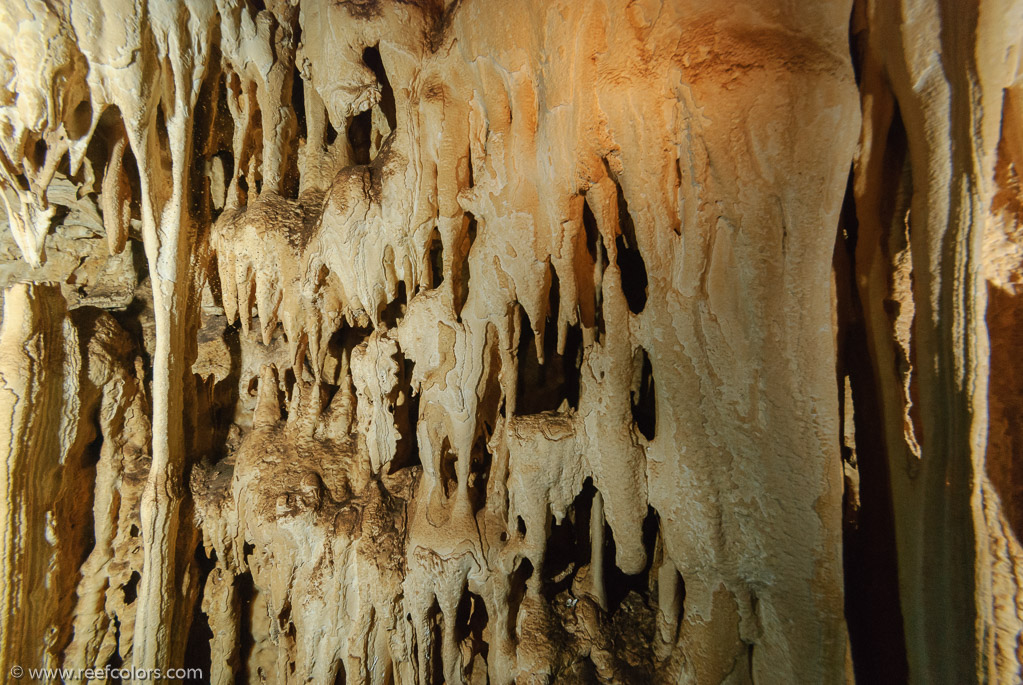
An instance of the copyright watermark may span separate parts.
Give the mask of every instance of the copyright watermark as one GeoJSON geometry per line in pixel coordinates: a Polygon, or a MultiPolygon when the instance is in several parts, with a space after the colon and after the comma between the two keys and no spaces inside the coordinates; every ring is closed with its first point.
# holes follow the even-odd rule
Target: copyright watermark
{"type": "Polygon", "coordinates": [[[204,674],[202,668],[172,668],[168,669],[152,668],[148,669],[122,668],[107,666],[103,668],[69,669],[26,669],[19,665],[13,665],[10,670],[10,675],[14,680],[19,680],[26,676],[34,681],[39,680],[49,682],[57,679],[65,681],[118,678],[123,681],[134,680],[203,680],[204,674]]]}

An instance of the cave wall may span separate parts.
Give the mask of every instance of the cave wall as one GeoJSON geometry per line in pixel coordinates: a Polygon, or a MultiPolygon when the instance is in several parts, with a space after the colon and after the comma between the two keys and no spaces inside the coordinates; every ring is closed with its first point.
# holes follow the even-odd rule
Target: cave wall
{"type": "Polygon", "coordinates": [[[1020,186],[1020,2],[700,0],[349,0],[310,2],[34,0],[0,5],[0,185],[7,210],[0,254],[0,427],[10,448],[1,470],[0,668],[199,665],[210,682],[880,682],[1015,682],[1021,670],[1019,395],[1020,186]]]}

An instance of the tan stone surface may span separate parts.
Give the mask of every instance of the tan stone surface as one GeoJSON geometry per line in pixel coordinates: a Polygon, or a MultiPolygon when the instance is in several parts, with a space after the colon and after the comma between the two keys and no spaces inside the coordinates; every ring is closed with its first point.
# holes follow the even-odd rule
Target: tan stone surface
{"type": "Polygon", "coordinates": [[[1021,346],[1020,65],[1023,5],[1013,0],[829,0],[817,2],[682,0],[268,0],[21,0],[0,4],[0,186],[7,211],[0,249],[0,428],[9,446],[2,466],[0,674],[14,666],[202,666],[209,682],[700,683],[844,682],[874,671],[856,603],[873,598],[848,541],[863,532],[870,563],[889,535],[895,605],[880,610],[900,627],[893,665],[915,682],[1014,682],[1023,664],[1021,394],[1013,366],[1021,346]]]}

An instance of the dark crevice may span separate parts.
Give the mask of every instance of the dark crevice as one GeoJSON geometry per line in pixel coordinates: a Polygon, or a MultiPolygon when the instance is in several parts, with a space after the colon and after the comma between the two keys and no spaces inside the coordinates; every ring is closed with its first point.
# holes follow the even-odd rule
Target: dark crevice
{"type": "Polygon", "coordinates": [[[81,457],[80,466],[84,469],[91,471],[95,469],[101,457],[101,451],[104,441],[103,435],[100,430],[96,430],[94,438],[89,443],[81,452],[81,457]]]}
{"type": "Polygon", "coordinates": [[[193,614],[186,646],[184,663],[191,668],[200,668],[204,674],[209,674],[212,660],[210,640],[214,637],[206,616],[202,609],[202,591],[205,587],[208,576],[215,567],[215,559],[209,557],[205,554],[203,544],[198,544],[194,556],[199,576],[197,585],[200,590],[200,594],[193,606],[193,614]]]}
{"type": "MultiPolygon", "coordinates": [[[[358,165],[367,165],[371,160],[372,110],[367,109],[350,119],[347,128],[347,138],[352,150],[352,163],[358,165]]],[[[330,136],[328,132],[328,142],[330,142],[330,136]]]]}
{"type": "MultiPolygon", "coordinates": [[[[882,253],[887,258],[890,270],[889,277],[894,295],[894,267],[897,254],[909,247],[911,230],[910,202],[913,192],[908,137],[899,109],[896,104],[887,138],[884,154],[883,172],[886,176],[884,188],[890,191],[883,194],[880,202],[882,235],[880,236],[882,253]]],[[[923,432],[916,370],[917,366],[916,352],[915,313],[909,327],[910,334],[907,342],[895,345],[897,369],[901,383],[908,381],[909,398],[903,392],[904,410],[906,401],[910,403],[908,409],[913,440],[922,448],[923,432]]],[[[893,330],[904,306],[912,305],[914,286],[914,274],[910,266],[908,293],[909,304],[888,298],[884,302],[884,308],[890,319],[893,330]]]]}
{"type": "Polygon", "coordinates": [[[568,326],[563,354],[558,354],[558,313],[560,302],[559,283],[555,270],[551,268],[552,285],[550,289],[548,313],[544,328],[542,348],[544,361],[540,363],[528,315],[523,312],[520,338],[518,348],[517,398],[516,413],[522,415],[558,410],[565,401],[571,409],[578,409],[583,344],[582,331],[579,325],[568,326]]]}
{"type": "Polygon", "coordinates": [[[427,620],[430,632],[428,665],[432,668],[427,681],[433,685],[439,685],[444,683],[443,664],[443,646],[442,642],[443,632],[443,616],[437,600],[435,598],[427,614],[427,620]]]}
{"type": "Polygon", "coordinates": [[[334,679],[333,680],[334,685],[346,685],[347,680],[346,677],[346,671],[342,660],[338,659],[336,663],[337,671],[334,679]]]}
{"type": "Polygon", "coordinates": [[[32,150],[32,166],[36,168],[41,168],[45,165],[48,151],[48,147],[46,141],[41,138],[34,143],[32,150]]]}
{"type": "Polygon", "coordinates": [[[654,439],[656,424],[656,403],[654,381],[650,359],[645,349],[639,348],[634,363],[637,368],[638,382],[634,382],[634,386],[631,394],[632,400],[631,405],[633,419],[638,430],[648,441],[654,439]]]}
{"type": "Polygon", "coordinates": [[[396,326],[400,320],[404,317],[408,301],[407,290],[404,281],[398,281],[397,291],[394,298],[385,306],[381,314],[380,320],[386,328],[392,328],[396,326]]]}
{"type": "Polygon", "coordinates": [[[686,607],[685,603],[686,593],[686,588],[685,579],[677,569],[674,570],[675,578],[678,585],[678,601],[679,611],[677,621],[675,627],[677,631],[681,630],[682,624],[685,617],[685,611],[686,607]]]}
{"type": "MultiPolygon", "coordinates": [[[[124,661],[120,653],[121,635],[120,625],[115,622],[114,626],[111,627],[115,630],[116,640],[119,646],[113,653],[107,663],[111,669],[116,669],[120,670],[124,665],[124,661]]],[[[111,678],[111,681],[115,683],[123,683],[123,680],[111,678]]]]}
{"type": "Polygon", "coordinates": [[[616,546],[610,525],[606,526],[605,539],[604,562],[605,582],[609,614],[614,614],[630,592],[635,592],[649,603],[651,584],[651,573],[659,526],[659,518],[653,507],[649,507],[642,526],[642,539],[647,559],[645,568],[639,573],[632,575],[626,574],[619,569],[615,562],[616,554],[616,546]]]}
{"type": "Polygon", "coordinates": [[[406,398],[405,403],[405,427],[399,430],[399,438],[396,451],[396,456],[390,463],[389,472],[393,473],[403,468],[414,467],[421,467],[421,461],[417,431],[417,425],[419,414],[420,394],[412,392],[410,384],[414,367],[414,362],[406,357],[403,361],[403,372],[402,381],[406,398]]]}
{"type": "MultiPolygon", "coordinates": [[[[883,433],[876,428],[884,424],[863,315],[863,311],[855,281],[856,246],[860,238],[851,172],[840,217],[834,260],[838,321],[838,352],[837,387],[843,388],[847,376],[851,388],[852,406],[846,406],[842,395],[842,413],[855,415],[853,445],[843,445],[843,458],[857,470],[859,484],[855,490],[847,480],[845,491],[843,541],[845,607],[854,671],[858,682],[907,682],[908,670],[899,592],[893,509],[888,463],[883,433]]],[[[881,210],[890,219],[894,214],[894,201],[883,197],[881,210]]]]}
{"type": "Polygon", "coordinates": [[[283,197],[294,198],[299,197],[300,181],[300,172],[298,162],[298,149],[308,140],[308,134],[305,107],[304,83],[299,70],[296,66],[290,74],[290,114],[294,117],[293,121],[284,121],[288,131],[288,137],[294,141],[293,146],[285,147],[280,192],[283,197]]]}
{"type": "Polygon", "coordinates": [[[634,223],[620,184],[615,180],[617,190],[618,218],[620,232],[616,240],[617,257],[616,262],[621,273],[622,288],[630,311],[634,314],[640,314],[646,306],[648,279],[645,263],[639,250],[634,223]]]}
{"type": "Polygon", "coordinates": [[[163,104],[162,102],[156,106],[155,125],[155,129],[157,145],[161,160],[148,160],[150,164],[163,164],[164,168],[171,168],[171,151],[169,137],[163,104]]]}
{"type": "Polygon", "coordinates": [[[542,580],[543,582],[542,593],[548,601],[552,601],[562,592],[571,591],[574,578],[580,567],[588,563],[590,558],[590,521],[593,500],[596,492],[591,479],[587,478],[579,495],[577,495],[564,519],[559,523],[554,521],[547,541],[542,580]]]}
{"type": "MultiPolygon", "coordinates": [[[[191,166],[187,171],[190,178],[191,193],[190,202],[186,204],[186,208],[199,226],[208,226],[210,222],[212,205],[207,177],[210,159],[221,146],[217,131],[220,127],[218,120],[220,96],[223,90],[223,79],[215,70],[211,70],[202,81],[192,112],[192,144],[195,152],[190,157],[191,166]]],[[[218,46],[214,43],[213,53],[209,56],[213,63],[219,63],[221,59],[218,46]]]]}
{"type": "MultiPolygon", "coordinates": [[[[588,202],[584,201],[582,218],[585,236],[585,246],[590,259],[590,272],[594,277],[593,308],[593,322],[582,321],[584,325],[594,325],[597,329],[597,341],[602,341],[605,334],[605,325],[603,313],[603,305],[602,280],[609,264],[608,255],[594,215],[588,202]]],[[[587,308],[583,308],[584,313],[587,308]]]]}
{"type": "Polygon", "coordinates": [[[132,604],[137,600],[138,586],[141,577],[139,571],[133,571],[128,581],[122,588],[124,603],[128,605],[132,604]]]}
{"type": "Polygon", "coordinates": [[[393,90],[386,74],[378,46],[366,47],[363,53],[363,60],[367,67],[372,71],[380,87],[381,95],[379,106],[387,121],[389,128],[393,131],[396,127],[396,108],[393,90]]]}
{"type": "Polygon", "coordinates": [[[585,243],[591,262],[595,264],[599,256],[598,252],[602,243],[602,239],[596,221],[595,217],[588,202],[583,201],[583,207],[582,220],[585,237],[585,243]]]}
{"type": "MultiPolygon", "coordinates": [[[[88,156],[92,161],[94,171],[102,169],[105,173],[110,154],[119,139],[126,134],[119,109],[113,104],[104,109],[96,126],[96,132],[88,146],[88,156]]],[[[141,220],[141,186],[137,163],[131,145],[126,144],[123,150],[121,176],[127,180],[131,195],[130,199],[131,219],[141,220]]],[[[79,171],[80,175],[84,173],[84,167],[79,171]]]]}
{"type": "Polygon", "coordinates": [[[461,312],[468,298],[469,293],[470,271],[469,256],[477,234],[477,222],[475,217],[467,211],[465,215],[466,227],[462,265],[459,274],[459,280],[457,284],[454,307],[457,319],[461,322],[461,312]]]}
{"type": "Polygon", "coordinates": [[[489,366],[489,372],[481,380],[481,385],[476,392],[479,398],[477,409],[477,435],[486,445],[492,435],[498,422],[504,398],[503,388],[501,383],[502,367],[502,356],[498,331],[494,324],[488,324],[486,331],[484,359],[484,363],[489,366]]]}
{"type": "Polygon", "coordinates": [[[229,103],[229,98],[233,97],[226,75],[222,73],[217,80],[215,110],[213,115],[216,126],[212,132],[211,151],[224,150],[233,151],[233,140],[235,129],[235,124],[229,103]]]}
{"type": "Polygon", "coordinates": [[[556,270],[553,265],[549,265],[550,283],[548,294],[548,307],[543,329],[544,362],[549,359],[548,350],[556,350],[559,329],[560,309],[561,300],[560,295],[560,279],[556,270]]]}
{"type": "Polygon", "coordinates": [[[296,376],[293,368],[289,367],[283,372],[283,382],[286,401],[287,402],[284,406],[285,410],[294,399],[294,396],[296,384],[296,376]]]}
{"type": "MultiPolygon", "coordinates": [[[[253,619],[256,590],[250,573],[246,572],[235,577],[234,584],[239,610],[239,643],[238,656],[241,666],[236,677],[236,682],[260,682],[259,673],[249,673],[248,668],[250,657],[255,646],[253,619]]],[[[246,555],[250,552],[251,545],[246,543],[243,548],[246,555]]],[[[265,619],[265,615],[254,617],[258,619],[265,619]]]]}
{"type": "Polygon", "coordinates": [[[445,496],[449,498],[453,497],[457,489],[458,484],[457,467],[457,455],[452,451],[448,438],[446,436],[441,443],[440,463],[440,479],[444,490],[445,496]]]}
{"type": "Polygon", "coordinates": [[[1008,521],[1018,539],[1023,537],[1023,448],[1023,397],[1019,394],[1023,384],[1023,372],[1018,361],[1023,357],[1023,329],[1018,325],[1023,319],[1023,297],[989,282],[987,286],[988,294],[987,320],[991,353],[991,368],[999,371],[991,374],[988,391],[990,419],[988,455],[986,467],[992,483],[1000,498],[1008,521]]]}
{"type": "MultiPolygon", "coordinates": [[[[360,327],[342,324],[340,328],[332,333],[328,343],[328,355],[339,361],[345,359],[350,361],[353,350],[359,345],[367,340],[373,331],[370,326],[360,327]]],[[[344,384],[347,380],[343,377],[339,379],[339,384],[344,384]]]]}
{"type": "MultiPolygon", "coordinates": [[[[485,633],[489,619],[486,607],[481,597],[471,592],[463,592],[457,610],[455,638],[459,644],[466,644],[470,648],[462,652],[474,655],[481,655],[485,663],[489,655],[489,645],[485,637],[485,633]]],[[[467,670],[471,669],[472,665],[471,661],[462,665],[467,670]]]]}
{"type": "Polygon", "coordinates": [[[76,106],[72,113],[67,118],[65,122],[65,129],[70,140],[79,140],[87,134],[92,123],[93,113],[91,98],[86,98],[76,106]]]}
{"type": "Polygon", "coordinates": [[[429,258],[427,266],[430,270],[428,282],[431,288],[437,288],[444,282],[443,255],[443,243],[439,231],[436,227],[432,230],[428,245],[428,254],[429,258]]]}
{"type": "Polygon", "coordinates": [[[487,446],[485,436],[480,434],[474,444],[471,455],[468,488],[470,500],[474,513],[480,511],[486,504],[487,485],[490,477],[491,466],[493,462],[493,458],[487,446]]]}
{"type": "Polygon", "coordinates": [[[206,456],[214,463],[228,454],[228,441],[235,415],[240,399],[239,386],[241,354],[240,341],[237,327],[225,327],[221,340],[230,352],[230,371],[227,377],[217,383],[214,378],[210,378],[205,386],[200,389],[204,390],[203,400],[207,409],[198,419],[208,435],[206,456]]]}
{"type": "Polygon", "coordinates": [[[518,563],[509,581],[508,610],[508,635],[512,637],[518,637],[516,624],[518,612],[526,592],[527,584],[533,573],[533,566],[529,559],[523,557],[518,563]]]}
{"type": "Polygon", "coordinates": [[[293,67],[292,80],[292,86],[291,105],[296,117],[297,130],[296,133],[299,140],[306,140],[308,136],[306,115],[305,108],[305,96],[304,91],[305,85],[298,67],[293,67]]]}
{"type": "MultiPolygon", "coordinates": [[[[1023,356],[1023,328],[1019,324],[1023,319],[1023,292],[1018,284],[1002,285],[988,281],[987,288],[988,297],[985,317],[990,344],[990,368],[997,371],[991,373],[988,387],[989,421],[986,469],[1003,505],[1003,510],[1017,539],[1023,538],[1023,398],[1020,393],[1023,382],[1023,372],[1018,362],[1023,356]]],[[[996,192],[992,202],[993,211],[1019,226],[1023,221],[1023,202],[1017,156],[1010,143],[1019,124],[1019,95],[1012,89],[1006,89],[1003,96],[1002,136],[998,146],[995,173],[996,192]]]]}

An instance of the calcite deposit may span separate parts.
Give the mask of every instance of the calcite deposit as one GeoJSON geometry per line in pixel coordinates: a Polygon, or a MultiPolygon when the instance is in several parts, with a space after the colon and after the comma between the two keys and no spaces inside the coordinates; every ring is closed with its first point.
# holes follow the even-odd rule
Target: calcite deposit
{"type": "Polygon", "coordinates": [[[1023,678],[1023,375],[1015,367],[1023,349],[1023,189],[1023,1],[1003,0],[0,0],[0,289],[0,671],[2,679],[83,680],[29,673],[29,668],[117,669],[124,683],[153,668],[198,667],[202,682],[225,683],[1014,683],[1023,678]]]}

